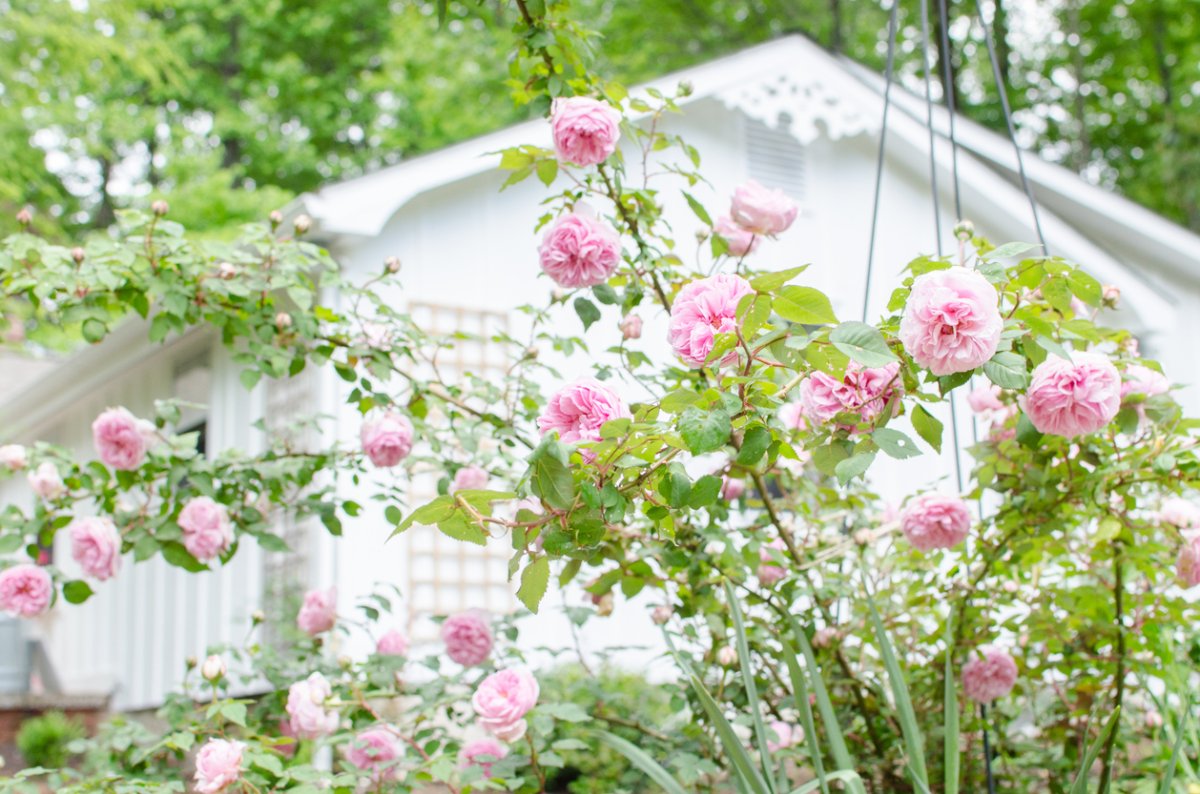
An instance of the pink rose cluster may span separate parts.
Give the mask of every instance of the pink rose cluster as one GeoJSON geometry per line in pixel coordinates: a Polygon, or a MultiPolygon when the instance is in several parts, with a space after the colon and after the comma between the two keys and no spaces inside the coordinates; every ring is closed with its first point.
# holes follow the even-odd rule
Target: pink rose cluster
{"type": "Polygon", "coordinates": [[[460,752],[460,768],[467,769],[473,767],[478,767],[485,778],[490,778],[493,763],[507,756],[508,752],[507,747],[494,739],[485,737],[471,741],[465,744],[460,752]]]}
{"type": "Polygon", "coordinates": [[[768,738],[767,743],[768,749],[772,754],[788,748],[799,745],[804,739],[804,730],[799,726],[778,719],[768,724],[768,730],[774,735],[774,739],[768,738]]]}
{"type": "Polygon", "coordinates": [[[15,444],[8,444],[0,446],[0,466],[2,466],[10,471],[17,471],[26,467],[28,461],[26,451],[23,446],[15,444]]]}
{"type": "Polygon", "coordinates": [[[210,739],[202,747],[196,757],[195,772],[195,790],[200,794],[219,794],[241,779],[241,769],[244,744],[238,741],[219,739],[210,739]]]}
{"type": "MultiPolygon", "coordinates": [[[[902,387],[898,380],[899,364],[894,362],[881,367],[868,368],[851,361],[841,381],[823,372],[813,372],[799,385],[799,405],[804,416],[814,427],[830,424],[840,413],[856,414],[861,422],[872,422],[887,410],[895,410],[902,392],[902,387]]],[[[845,425],[844,429],[853,429],[853,425],[845,425]]]]}
{"type": "Polygon", "coordinates": [[[963,666],[962,675],[964,692],[968,698],[978,703],[986,704],[1006,695],[1013,689],[1018,675],[1017,666],[1013,658],[1004,650],[993,647],[983,647],[980,656],[973,657],[963,666]]]}
{"type": "Polygon", "coordinates": [[[8,568],[0,573],[0,610],[22,617],[34,617],[46,611],[50,605],[54,592],[54,586],[48,573],[42,568],[34,564],[22,563],[8,568]]]}
{"type": "Polygon", "coordinates": [[[900,325],[899,337],[910,356],[921,366],[940,376],[972,371],[990,359],[996,352],[1003,326],[996,289],[979,273],[959,267],[924,273],[914,281],[900,325]]]}
{"type": "Polygon", "coordinates": [[[414,431],[411,421],[403,415],[393,412],[388,412],[378,417],[363,423],[360,430],[360,440],[364,454],[377,467],[385,468],[395,466],[410,454],[413,445],[414,431]]]}
{"type": "Polygon", "coordinates": [[[94,444],[101,461],[107,466],[116,470],[135,470],[143,463],[149,446],[154,436],[154,427],[150,422],[139,419],[123,407],[108,408],[97,417],[92,426],[94,444]]]}
{"type": "Polygon", "coordinates": [[[937,549],[949,549],[961,543],[968,536],[972,523],[971,516],[966,503],[958,497],[931,493],[918,496],[907,503],[900,515],[900,528],[909,541],[919,550],[925,552],[937,549]]]}
{"type": "Polygon", "coordinates": [[[382,634],[377,642],[376,649],[377,654],[383,656],[403,656],[407,655],[409,648],[409,643],[407,637],[397,630],[393,629],[382,634]]]}
{"type": "Polygon", "coordinates": [[[207,496],[190,498],[178,515],[178,523],[183,533],[183,543],[188,552],[201,562],[207,562],[226,552],[231,546],[233,539],[232,525],[226,508],[207,496]]]}
{"type": "Polygon", "coordinates": [[[713,227],[714,233],[725,241],[727,252],[734,257],[744,257],[754,252],[759,246],[761,238],[753,232],[738,225],[727,214],[719,217],[713,227]]]}
{"type": "Polygon", "coordinates": [[[734,501],[741,497],[745,492],[746,488],[745,481],[737,478],[732,478],[727,475],[723,475],[720,495],[723,500],[730,501],[734,501]]]}
{"type": "Polygon", "coordinates": [[[463,490],[481,490],[486,488],[489,478],[487,471],[478,466],[472,465],[460,468],[455,474],[449,490],[451,494],[463,490]]]}
{"type": "Polygon", "coordinates": [[[396,763],[403,754],[398,738],[390,729],[381,726],[367,729],[359,732],[345,751],[347,760],[358,769],[370,772],[373,780],[377,783],[394,780],[398,777],[399,769],[396,763]]]}
{"type": "Polygon", "coordinates": [[[308,678],[294,683],[289,688],[286,709],[289,716],[288,728],[295,737],[305,739],[314,739],[329,735],[335,732],[338,726],[338,716],[335,710],[326,708],[325,704],[332,697],[332,688],[327,680],[321,673],[312,673],[308,678]]]}
{"type": "Polygon", "coordinates": [[[1187,537],[1178,554],[1176,565],[1176,573],[1182,585],[1188,588],[1195,587],[1200,584],[1200,533],[1195,533],[1187,537]]]}
{"type": "Polygon", "coordinates": [[[1015,427],[1008,426],[1008,422],[1019,414],[1019,408],[1014,404],[1006,404],[1001,401],[1002,390],[993,383],[975,389],[967,397],[968,405],[981,419],[990,423],[989,434],[992,441],[997,442],[1015,437],[1015,427]]]}
{"type": "MultiPolygon", "coordinates": [[[[668,340],[677,355],[692,368],[704,367],[715,343],[715,335],[734,333],[737,328],[736,312],[740,300],[754,291],[746,280],[736,275],[719,274],[691,282],[682,288],[672,304],[668,329],[668,340]]],[[[721,360],[720,365],[729,365],[737,360],[737,351],[732,351],[721,360]]]]}
{"type": "Polygon", "coordinates": [[[457,663],[465,667],[480,665],[486,660],[491,652],[494,640],[489,622],[484,614],[476,611],[469,611],[446,618],[441,627],[441,636],[446,648],[448,656],[457,663]]]}
{"type": "Polygon", "coordinates": [[[1040,432],[1069,438],[1096,432],[1111,422],[1119,410],[1121,401],[1121,378],[1113,364],[1103,355],[1091,352],[1074,352],[1072,361],[1051,356],[1034,369],[1025,397],[1025,412],[1036,429],[1040,432]]]}
{"type": "Polygon", "coordinates": [[[799,208],[796,203],[780,190],[767,188],[754,180],[749,180],[735,190],[731,204],[730,216],[732,221],[743,230],[759,236],[775,236],[787,230],[797,218],[799,208]]]}
{"type": "Polygon", "coordinates": [[[67,489],[56,466],[52,463],[47,461],[40,464],[35,470],[28,473],[27,480],[34,493],[45,501],[52,501],[66,495],[67,489]]]}
{"type": "Polygon", "coordinates": [[[1179,497],[1171,497],[1164,500],[1159,509],[1157,515],[1158,520],[1181,529],[1187,529],[1200,528],[1200,509],[1193,501],[1179,497]]]}
{"type": "Polygon", "coordinates": [[[472,698],[472,704],[482,727],[502,741],[513,742],[524,736],[527,726],[524,716],[536,705],[539,694],[539,686],[533,675],[528,670],[511,668],[492,673],[480,683],[472,698]]]}
{"type": "Polygon", "coordinates": [[[619,141],[621,116],[620,112],[605,102],[586,97],[557,98],[552,106],[550,123],[556,152],[561,161],[580,166],[588,166],[600,164],[613,154],[619,141]]]}
{"type": "Polygon", "coordinates": [[[608,225],[588,212],[572,212],[558,219],[547,231],[539,248],[539,259],[543,271],[559,286],[570,289],[593,286],[605,282],[621,263],[621,243],[619,234],[608,225]]]}
{"type": "MultiPolygon", "coordinates": [[[[541,433],[557,432],[561,440],[566,443],[591,442],[600,440],[600,428],[607,422],[620,418],[627,418],[632,415],[619,396],[606,385],[592,378],[585,378],[566,386],[552,395],[537,422],[541,433]]],[[[594,453],[585,451],[583,455],[586,461],[594,458],[594,453]]]]}
{"type": "Polygon", "coordinates": [[[778,563],[779,555],[786,547],[780,538],[759,548],[760,564],[756,573],[760,583],[764,586],[769,587],[786,577],[786,570],[778,563]]]}
{"type": "Polygon", "coordinates": [[[319,634],[331,630],[336,623],[337,592],[335,586],[325,590],[311,590],[305,594],[302,605],[297,616],[297,625],[301,630],[314,637],[319,634]]]}
{"type": "Polygon", "coordinates": [[[73,520],[68,527],[73,558],[80,566],[85,574],[101,581],[111,578],[120,570],[122,538],[114,523],[108,517],[85,517],[73,520]]]}

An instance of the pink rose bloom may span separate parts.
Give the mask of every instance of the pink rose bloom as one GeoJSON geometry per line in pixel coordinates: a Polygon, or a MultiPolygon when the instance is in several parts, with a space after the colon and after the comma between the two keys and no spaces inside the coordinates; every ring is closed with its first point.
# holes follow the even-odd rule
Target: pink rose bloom
{"type": "Polygon", "coordinates": [[[1088,352],[1075,352],[1073,361],[1051,356],[1044,361],[1032,372],[1031,383],[1025,395],[1025,411],[1035,428],[1041,432],[1069,438],[1098,431],[1114,418],[1120,407],[1120,375],[1110,361],[1104,355],[1088,352]]]}
{"type": "Polygon", "coordinates": [[[949,549],[961,543],[969,533],[972,522],[967,504],[959,497],[930,493],[921,495],[909,501],[902,511],[900,517],[900,528],[909,541],[918,549],[925,552],[937,549],[949,549]]]}
{"type": "Polygon", "coordinates": [[[122,538],[114,523],[106,517],[86,517],[73,520],[68,528],[71,540],[72,557],[88,576],[103,581],[115,576],[120,567],[122,538]]]}
{"type": "Polygon", "coordinates": [[[493,763],[505,757],[508,753],[507,747],[494,739],[490,738],[480,738],[472,741],[464,745],[460,752],[460,768],[467,769],[474,766],[481,768],[484,778],[490,778],[493,763]]]}
{"type": "MultiPolygon", "coordinates": [[[[886,410],[896,410],[902,390],[898,377],[899,363],[895,362],[879,368],[865,368],[851,361],[841,381],[823,372],[813,372],[799,385],[799,400],[802,412],[809,422],[817,426],[829,424],[839,413],[857,414],[862,422],[871,423],[886,410]]],[[[849,424],[844,429],[854,429],[849,424]]]]}
{"type": "Polygon", "coordinates": [[[360,430],[360,440],[364,452],[373,465],[380,467],[393,467],[410,454],[413,444],[414,430],[409,418],[393,412],[387,412],[381,416],[363,423],[360,430]]]}
{"type": "Polygon", "coordinates": [[[338,726],[338,716],[335,710],[325,708],[325,702],[331,698],[332,691],[328,681],[319,673],[313,673],[306,679],[293,683],[289,688],[286,709],[289,716],[289,727],[296,738],[313,739],[334,733],[338,726]]]}
{"type": "MultiPolygon", "coordinates": [[[[743,297],[752,293],[753,289],[746,280],[736,275],[719,274],[690,282],[680,290],[671,308],[668,330],[668,340],[678,356],[694,369],[703,367],[715,344],[715,335],[723,333],[735,333],[737,326],[736,313],[739,302],[743,297]]],[[[737,351],[731,351],[719,364],[728,366],[737,360],[737,351]]]]}
{"type": "Polygon", "coordinates": [[[449,490],[450,494],[462,490],[481,490],[487,487],[489,479],[488,471],[474,465],[461,468],[456,472],[449,490]]]}
{"type": "Polygon", "coordinates": [[[768,731],[774,734],[774,740],[768,738],[767,744],[768,750],[772,753],[800,744],[804,738],[804,731],[800,726],[791,724],[780,720],[775,720],[768,724],[768,731]]]}
{"type": "Polygon", "coordinates": [[[136,418],[124,407],[108,409],[101,413],[93,423],[92,428],[94,445],[102,462],[110,468],[118,470],[132,470],[138,468],[144,460],[148,445],[146,423],[136,418]]]}
{"type": "MultiPolygon", "coordinates": [[[[542,414],[538,419],[538,425],[542,435],[556,430],[564,443],[592,442],[600,440],[600,429],[605,423],[618,418],[629,418],[631,414],[619,396],[607,386],[593,378],[585,378],[564,387],[550,397],[542,414]]],[[[585,460],[594,459],[594,453],[586,451],[582,454],[585,460]]]]}
{"type": "Polygon", "coordinates": [[[539,248],[539,256],[542,269],[559,286],[570,289],[596,285],[605,282],[621,264],[621,243],[619,234],[604,222],[584,212],[574,212],[562,216],[547,231],[539,248]]]}
{"type": "Polygon", "coordinates": [[[988,703],[1009,693],[1014,686],[1018,675],[1017,665],[1012,657],[1004,650],[993,647],[985,647],[981,649],[982,657],[974,656],[963,666],[962,675],[964,692],[968,698],[982,704],[988,703]]]}
{"type": "Polygon", "coordinates": [[[996,352],[1003,326],[995,288],[979,273],[959,267],[922,274],[914,282],[900,325],[899,337],[910,356],[921,366],[929,369],[934,375],[941,376],[974,370],[990,359],[996,352]]]}
{"type": "Polygon", "coordinates": [[[179,513],[178,524],[183,532],[183,543],[188,552],[201,562],[207,562],[219,556],[228,550],[233,540],[232,525],[226,509],[207,496],[190,498],[179,513]]]}
{"type": "Polygon", "coordinates": [[[805,417],[804,407],[801,401],[793,401],[782,406],[779,411],[779,417],[785,428],[792,430],[803,430],[807,428],[805,417]]]}
{"type": "Polygon", "coordinates": [[[769,190],[754,180],[749,180],[735,190],[732,201],[730,214],[734,222],[743,229],[758,235],[775,236],[788,229],[797,217],[799,207],[779,189],[769,190]]]}
{"type": "Polygon", "coordinates": [[[761,236],[735,223],[728,215],[719,218],[713,227],[713,232],[724,240],[729,254],[735,257],[743,257],[755,251],[759,245],[761,236]]]}
{"type": "Polygon", "coordinates": [[[446,647],[447,655],[455,662],[465,667],[475,666],[483,663],[488,657],[492,649],[493,637],[488,620],[484,614],[474,611],[468,611],[451,616],[444,621],[441,628],[441,636],[446,647]]]}
{"type": "Polygon", "coordinates": [[[551,123],[554,145],[560,160],[579,166],[596,165],[603,162],[615,151],[620,135],[621,112],[605,102],[586,97],[555,98],[551,113],[551,123]]]}
{"type": "Polygon", "coordinates": [[[25,448],[23,446],[14,444],[0,446],[0,465],[12,471],[16,471],[24,468],[27,464],[27,457],[25,448]]]}
{"type": "Polygon", "coordinates": [[[524,717],[536,704],[539,694],[539,686],[533,675],[524,669],[505,669],[490,675],[481,682],[472,697],[472,704],[482,727],[501,740],[507,742],[516,741],[524,735],[527,726],[524,717]]]}
{"type": "Polygon", "coordinates": [[[1170,524],[1181,529],[1187,529],[1200,527],[1200,509],[1192,501],[1179,497],[1170,497],[1163,501],[1157,515],[1159,522],[1170,524]]]}
{"type": "Polygon", "coordinates": [[[1014,439],[1016,435],[1016,429],[1014,419],[1021,413],[1017,405],[1009,405],[999,412],[993,414],[992,422],[989,428],[989,437],[994,443],[1014,439]]]}
{"type": "Polygon", "coordinates": [[[1142,365],[1135,364],[1127,367],[1121,389],[1122,398],[1132,395],[1140,395],[1144,397],[1150,397],[1167,393],[1170,389],[1170,382],[1162,373],[1142,365]]]}
{"type": "Polygon", "coordinates": [[[381,635],[377,643],[376,652],[378,655],[395,656],[404,656],[408,653],[409,647],[409,643],[407,637],[397,630],[393,629],[381,635]]]}
{"type": "Polygon", "coordinates": [[[0,572],[0,610],[22,617],[33,617],[46,611],[50,604],[54,591],[53,583],[48,573],[41,567],[27,563],[15,565],[0,572]]]}
{"type": "Polygon", "coordinates": [[[1177,560],[1176,567],[1177,576],[1184,586],[1190,588],[1200,584],[1200,533],[1186,539],[1180,550],[1177,560]]]}
{"type": "Polygon", "coordinates": [[[633,340],[641,337],[643,326],[643,322],[639,315],[633,314],[628,314],[623,317],[619,325],[624,340],[633,340]]]}
{"type": "Polygon", "coordinates": [[[34,493],[42,499],[48,501],[52,501],[66,494],[67,490],[55,465],[49,462],[43,462],[33,471],[27,475],[27,480],[34,493]]]}
{"type": "Polygon", "coordinates": [[[220,739],[210,739],[201,748],[196,758],[195,783],[195,790],[201,794],[216,794],[240,780],[242,759],[244,745],[243,742],[220,739]]]}
{"type": "Polygon", "coordinates": [[[978,414],[985,414],[995,411],[1001,411],[1005,409],[1005,405],[1000,399],[1001,391],[1000,387],[993,384],[988,384],[974,389],[967,397],[968,404],[972,411],[978,414]]]}
{"type": "Polygon", "coordinates": [[[336,622],[337,594],[336,587],[332,587],[326,590],[311,590],[306,593],[301,607],[297,616],[297,624],[300,629],[312,636],[331,630],[336,622]]]}
{"type": "Polygon", "coordinates": [[[375,727],[359,732],[345,751],[346,758],[355,767],[372,773],[372,779],[377,782],[393,780],[398,776],[399,769],[395,762],[402,757],[403,751],[394,733],[383,727],[375,727]]]}
{"type": "Polygon", "coordinates": [[[771,552],[784,550],[786,546],[780,538],[761,547],[759,551],[760,563],[756,573],[760,583],[764,586],[769,587],[786,577],[786,570],[777,563],[778,555],[771,552]]]}
{"type": "Polygon", "coordinates": [[[727,474],[722,477],[722,484],[720,494],[722,499],[729,501],[733,501],[741,497],[745,493],[746,487],[744,480],[729,477],[727,474]]]}

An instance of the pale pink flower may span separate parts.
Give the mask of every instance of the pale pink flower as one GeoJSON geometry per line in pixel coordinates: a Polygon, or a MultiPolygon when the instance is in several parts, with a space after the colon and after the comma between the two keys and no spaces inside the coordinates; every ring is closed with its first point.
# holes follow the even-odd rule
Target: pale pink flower
{"type": "Polygon", "coordinates": [[[968,394],[967,399],[968,404],[972,411],[978,414],[986,415],[991,412],[1004,410],[1005,406],[1000,399],[1001,391],[1000,387],[994,384],[986,384],[976,388],[968,394]]]}
{"type": "Polygon", "coordinates": [[[491,738],[480,738],[467,743],[463,747],[460,752],[460,768],[467,769],[474,766],[480,767],[484,778],[490,778],[493,763],[507,756],[508,750],[506,746],[491,738]]]}
{"type": "Polygon", "coordinates": [[[551,113],[551,124],[554,143],[559,159],[565,162],[580,166],[596,165],[603,162],[615,151],[620,135],[621,112],[605,102],[586,97],[560,98],[554,100],[551,113]]]}
{"type": "Polygon", "coordinates": [[[1157,517],[1160,522],[1166,523],[1182,529],[1200,528],[1200,509],[1193,501],[1180,497],[1169,497],[1163,501],[1157,513],[1157,517]]]}
{"type": "Polygon", "coordinates": [[[22,617],[33,617],[47,611],[55,590],[48,573],[41,567],[27,563],[21,563],[6,569],[0,573],[0,610],[22,617]]]}
{"type": "Polygon", "coordinates": [[[909,541],[918,549],[925,552],[937,549],[948,549],[961,543],[969,533],[972,522],[968,506],[960,497],[930,493],[918,496],[907,503],[900,514],[900,528],[909,541]]]}
{"type": "Polygon", "coordinates": [[[112,469],[121,470],[132,470],[138,468],[144,461],[148,445],[145,423],[139,420],[123,407],[107,409],[99,415],[92,425],[94,445],[101,461],[112,469]]]}
{"type": "Polygon", "coordinates": [[[27,453],[23,446],[15,444],[0,445],[0,466],[5,467],[11,471],[16,471],[24,468],[27,464],[27,453]]]}
{"type": "Polygon", "coordinates": [[[295,738],[314,739],[334,733],[338,726],[338,716],[335,710],[326,708],[325,704],[332,696],[331,686],[322,674],[314,672],[306,679],[293,683],[289,688],[286,709],[289,716],[288,726],[295,738]]]}
{"type": "Polygon", "coordinates": [[[377,642],[376,653],[380,655],[395,656],[403,656],[407,655],[409,648],[409,643],[407,637],[397,630],[393,629],[381,635],[377,642]]]}
{"type": "Polygon", "coordinates": [[[34,471],[28,473],[27,478],[29,484],[34,493],[42,499],[48,501],[52,501],[66,494],[67,489],[55,465],[49,461],[41,463],[34,471]]]}
{"type": "Polygon", "coordinates": [[[727,474],[722,477],[722,484],[720,494],[722,499],[729,501],[734,501],[739,498],[745,493],[746,487],[744,480],[729,477],[727,474]]]}
{"type": "Polygon", "coordinates": [[[332,587],[326,590],[310,590],[305,594],[302,605],[297,616],[297,625],[301,630],[314,637],[319,634],[331,630],[336,623],[337,595],[336,587],[332,587]]]}
{"type": "Polygon", "coordinates": [[[472,698],[472,704],[482,727],[501,740],[509,742],[518,740],[524,735],[527,727],[524,717],[536,704],[539,694],[539,686],[533,675],[526,670],[510,668],[491,674],[480,683],[472,698]]]}
{"type": "Polygon", "coordinates": [[[719,664],[724,667],[733,667],[739,662],[737,652],[732,646],[725,645],[721,647],[716,654],[716,659],[719,664]]]}
{"type": "Polygon", "coordinates": [[[195,790],[201,794],[216,794],[223,791],[241,779],[241,768],[244,744],[238,741],[213,738],[207,741],[201,748],[196,758],[195,781],[195,790]]]}
{"type": "Polygon", "coordinates": [[[725,215],[719,218],[713,227],[713,231],[724,240],[729,254],[735,257],[744,257],[755,251],[758,247],[761,239],[760,235],[737,224],[729,216],[725,215]]]}
{"type": "MultiPolygon", "coordinates": [[[[735,334],[737,327],[736,314],[739,302],[745,296],[754,292],[747,280],[735,275],[719,274],[693,281],[682,288],[676,297],[671,309],[668,331],[668,340],[677,355],[692,368],[704,367],[714,346],[716,334],[735,334]]],[[[732,351],[720,361],[720,365],[729,365],[737,360],[738,352],[732,351]]]]}
{"type": "Polygon", "coordinates": [[[178,524],[183,532],[183,543],[188,552],[201,562],[207,562],[226,552],[232,544],[233,538],[232,525],[226,508],[207,496],[190,498],[178,515],[178,524]]]}
{"type": "Polygon", "coordinates": [[[1176,565],[1177,576],[1183,585],[1189,588],[1200,585],[1200,534],[1195,534],[1185,539],[1184,543],[1179,552],[1176,565]]]}
{"type": "Polygon", "coordinates": [[[1132,395],[1140,395],[1144,397],[1150,397],[1167,393],[1170,389],[1170,382],[1162,373],[1142,365],[1134,364],[1126,367],[1121,389],[1121,395],[1123,399],[1132,395]]]}
{"type": "Polygon", "coordinates": [[[539,259],[543,271],[559,286],[571,289],[592,286],[605,282],[619,267],[621,260],[621,243],[619,234],[608,225],[588,212],[578,211],[561,216],[546,232],[539,248],[539,259]]]}
{"type": "Polygon", "coordinates": [[[817,630],[814,634],[812,643],[814,647],[823,648],[828,646],[835,642],[839,637],[839,633],[837,629],[826,626],[817,630]]]}
{"type": "Polygon", "coordinates": [[[624,340],[634,340],[640,338],[643,330],[643,322],[640,316],[631,313],[624,316],[620,322],[620,328],[624,340]]]}
{"type": "Polygon", "coordinates": [[[800,726],[791,724],[780,720],[776,720],[769,723],[767,727],[770,734],[774,734],[774,739],[768,737],[767,744],[769,752],[774,753],[800,744],[804,739],[804,731],[800,726]]]}
{"type": "Polygon", "coordinates": [[[799,208],[797,204],[780,190],[767,189],[755,180],[749,180],[735,190],[732,201],[730,214],[733,221],[739,226],[758,235],[775,236],[788,229],[797,217],[799,208]]]}
{"type": "Polygon", "coordinates": [[[121,535],[112,521],[106,517],[86,517],[73,520],[68,528],[71,541],[71,555],[87,575],[102,581],[115,576],[120,568],[122,540],[121,535]]]}
{"type": "MultiPolygon", "coordinates": [[[[619,396],[606,385],[592,378],[585,378],[564,387],[550,397],[544,410],[538,420],[538,425],[542,435],[556,430],[563,443],[591,442],[599,440],[602,426],[609,421],[632,416],[619,396]]],[[[584,460],[594,460],[594,453],[583,451],[584,460]]]]}
{"type": "Polygon", "coordinates": [[[763,586],[770,587],[787,576],[787,572],[779,563],[780,553],[787,548],[780,538],[761,547],[759,551],[760,564],[756,572],[758,579],[763,586]]]}
{"type": "Polygon", "coordinates": [[[993,647],[985,647],[980,649],[982,656],[974,656],[963,666],[962,675],[964,691],[967,697],[976,702],[985,704],[1008,694],[1014,686],[1018,675],[1017,665],[1012,657],[1004,650],[993,647]]]}
{"type": "Polygon", "coordinates": [[[359,732],[345,750],[346,759],[358,769],[371,772],[372,780],[378,782],[393,780],[399,775],[399,768],[395,762],[403,756],[403,750],[396,735],[386,727],[374,727],[359,732]]]}
{"type": "Polygon", "coordinates": [[[493,637],[488,620],[484,614],[476,611],[468,611],[451,616],[444,621],[441,628],[441,637],[446,647],[447,655],[455,662],[465,667],[480,665],[487,659],[492,649],[493,637]]]}
{"type": "Polygon", "coordinates": [[[659,605],[654,607],[651,616],[652,622],[658,625],[665,625],[670,619],[673,613],[671,607],[664,605],[659,605]]]}
{"type": "MultiPolygon", "coordinates": [[[[799,387],[799,401],[805,418],[814,426],[828,425],[841,413],[857,414],[859,421],[868,423],[872,422],[886,411],[896,411],[902,392],[902,386],[898,377],[899,364],[895,362],[876,368],[865,368],[851,361],[840,381],[823,372],[815,371],[802,381],[799,387]]],[[[838,427],[853,429],[854,425],[846,424],[838,427]]]]}
{"type": "Polygon", "coordinates": [[[360,430],[360,439],[363,450],[370,461],[377,467],[393,467],[410,454],[413,444],[414,431],[412,423],[406,416],[393,412],[387,412],[381,416],[363,423],[360,430]]]}
{"type": "Polygon", "coordinates": [[[778,415],[785,428],[792,430],[803,430],[807,429],[807,425],[803,403],[797,400],[784,404],[779,410],[778,415]]]}
{"type": "Polygon", "coordinates": [[[1069,438],[1098,431],[1114,418],[1120,407],[1120,376],[1116,369],[1104,355],[1088,352],[1075,352],[1071,361],[1053,356],[1048,358],[1033,371],[1030,385],[1025,396],[1025,411],[1035,428],[1041,432],[1069,438]]]}
{"type": "Polygon", "coordinates": [[[939,376],[971,371],[988,361],[996,352],[1003,326],[995,288],[979,273],[959,267],[924,273],[915,280],[900,324],[899,338],[914,361],[939,376]]]}
{"type": "Polygon", "coordinates": [[[460,468],[455,474],[448,492],[453,493],[463,490],[481,490],[486,488],[489,480],[489,476],[487,471],[478,466],[471,465],[460,468]]]}

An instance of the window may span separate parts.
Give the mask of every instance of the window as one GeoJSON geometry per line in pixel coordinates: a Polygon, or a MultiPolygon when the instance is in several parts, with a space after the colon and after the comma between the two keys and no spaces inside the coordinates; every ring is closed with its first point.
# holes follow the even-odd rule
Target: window
{"type": "Polygon", "coordinates": [[[805,149],[790,133],[791,118],[781,113],[778,128],[769,127],[761,122],[743,115],[748,176],[766,187],[779,189],[798,202],[804,201],[806,190],[806,167],[805,149]]]}
{"type": "Polygon", "coordinates": [[[180,417],[177,430],[178,434],[197,433],[197,450],[202,455],[207,455],[207,429],[208,407],[211,400],[212,376],[209,351],[207,350],[181,362],[175,367],[174,382],[174,397],[180,404],[180,417]]]}

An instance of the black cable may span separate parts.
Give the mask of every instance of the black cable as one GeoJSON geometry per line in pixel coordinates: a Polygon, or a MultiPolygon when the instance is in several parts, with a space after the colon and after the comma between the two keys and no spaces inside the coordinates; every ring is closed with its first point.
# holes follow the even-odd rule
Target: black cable
{"type": "Polygon", "coordinates": [[[885,78],[884,104],[875,178],[874,203],[871,224],[867,265],[864,284],[864,292],[862,310],[862,322],[867,320],[876,236],[881,194],[881,188],[890,104],[890,97],[894,71],[894,52],[896,42],[899,0],[894,0],[889,17],[887,58],[885,78]]]}
{"type": "Polygon", "coordinates": [[[939,258],[943,255],[940,216],[940,206],[936,166],[935,137],[933,125],[933,104],[931,86],[930,43],[930,34],[928,20],[928,0],[921,0],[920,5],[921,18],[924,83],[927,108],[926,120],[928,133],[930,160],[930,175],[935,229],[936,251],[939,258]]]}
{"type": "Polygon", "coordinates": [[[980,711],[981,719],[984,723],[983,738],[983,746],[985,758],[986,783],[988,794],[995,794],[996,790],[992,767],[992,754],[987,727],[987,707],[980,703],[980,711]]]}
{"type": "Polygon", "coordinates": [[[962,221],[962,212],[958,165],[958,148],[955,125],[956,119],[956,102],[950,52],[949,21],[946,4],[946,0],[938,0],[940,33],[940,58],[942,63],[944,98],[948,110],[949,128],[949,137],[951,145],[955,212],[956,220],[962,221]]]}

